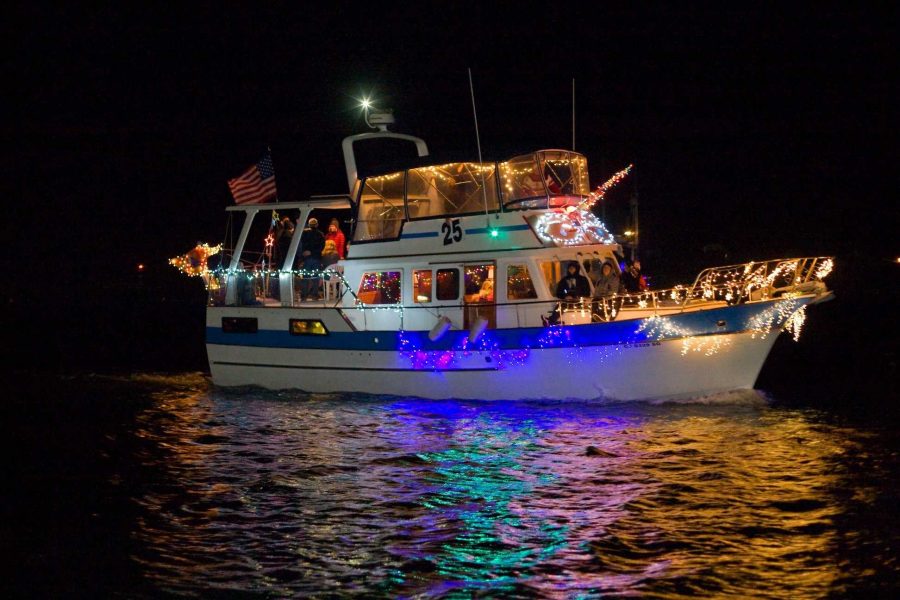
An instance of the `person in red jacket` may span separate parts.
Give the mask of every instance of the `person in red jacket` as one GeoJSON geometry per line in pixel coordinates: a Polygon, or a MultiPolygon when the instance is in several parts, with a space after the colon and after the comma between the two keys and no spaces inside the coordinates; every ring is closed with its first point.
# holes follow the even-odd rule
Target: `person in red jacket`
{"type": "Polygon", "coordinates": [[[324,240],[334,240],[339,258],[344,260],[346,252],[346,240],[344,234],[340,228],[338,218],[333,218],[330,223],[324,240]]]}

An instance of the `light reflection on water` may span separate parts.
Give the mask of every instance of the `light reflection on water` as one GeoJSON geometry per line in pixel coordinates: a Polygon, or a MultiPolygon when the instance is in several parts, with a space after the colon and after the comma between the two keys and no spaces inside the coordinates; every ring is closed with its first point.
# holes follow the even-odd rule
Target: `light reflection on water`
{"type": "Polygon", "coordinates": [[[703,596],[797,598],[841,595],[866,580],[888,581],[900,573],[893,550],[898,540],[896,528],[883,529],[884,509],[897,489],[880,487],[879,476],[891,481],[896,458],[877,433],[842,424],[816,411],[773,407],[755,391],[678,404],[614,404],[440,402],[356,396],[305,396],[254,391],[226,392],[171,379],[161,381],[125,433],[134,439],[125,485],[138,507],[133,527],[132,557],[153,589],[180,593],[240,589],[271,595],[356,595],[367,597],[543,597],[560,598],[646,596],[673,598],[703,596]]]}

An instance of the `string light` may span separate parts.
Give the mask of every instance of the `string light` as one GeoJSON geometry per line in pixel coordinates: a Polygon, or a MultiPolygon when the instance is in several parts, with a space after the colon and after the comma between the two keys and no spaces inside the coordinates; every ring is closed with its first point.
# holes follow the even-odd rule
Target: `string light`
{"type": "MultiPolygon", "coordinates": [[[[832,258],[827,258],[820,262],[815,273],[814,277],[820,280],[826,278],[832,271],[834,266],[834,262],[832,258]]],[[[900,259],[897,260],[900,262],[900,259]]]]}
{"type": "Polygon", "coordinates": [[[169,259],[168,263],[175,267],[188,276],[200,276],[205,278],[209,277],[208,264],[209,257],[218,254],[222,248],[221,244],[211,247],[207,243],[198,244],[198,245],[186,254],[169,259]]]}
{"type": "Polygon", "coordinates": [[[535,232],[542,241],[564,246],[592,244],[596,243],[613,244],[615,240],[606,227],[593,213],[568,206],[565,210],[553,210],[542,214],[536,219],[534,224],[535,232]]]}
{"type": "Polygon", "coordinates": [[[485,332],[474,343],[469,341],[468,335],[462,335],[450,350],[423,350],[421,345],[409,336],[408,332],[401,330],[398,333],[398,345],[401,355],[409,361],[414,370],[446,370],[453,367],[457,367],[461,358],[467,358],[476,354],[486,355],[497,370],[503,370],[510,367],[524,365],[530,354],[530,348],[507,350],[500,349],[499,344],[489,333],[485,332]]]}
{"type": "Polygon", "coordinates": [[[793,293],[796,286],[811,280],[822,280],[833,271],[834,261],[830,258],[776,260],[759,263],[751,262],[741,265],[709,269],[701,273],[695,286],[699,288],[704,298],[709,300],[718,298],[732,304],[745,299],[761,300],[768,299],[773,292],[788,294],[793,293]],[[780,287],[775,284],[782,276],[785,286],[780,287]]]}
{"type": "Polygon", "coordinates": [[[683,356],[691,352],[695,352],[702,353],[706,356],[711,356],[718,353],[721,350],[727,349],[731,344],[731,338],[723,335],[706,335],[708,336],[686,338],[682,340],[682,349],[681,353],[683,356]]]}
{"type": "Polygon", "coordinates": [[[604,197],[607,191],[617,184],[629,174],[633,166],[631,163],[626,168],[621,170],[616,173],[600,186],[579,204],[579,208],[583,208],[590,209],[599,201],[604,197]]]}
{"type": "Polygon", "coordinates": [[[682,344],[681,355],[685,356],[690,352],[702,353],[707,356],[711,356],[731,345],[731,338],[721,335],[707,335],[695,336],[692,331],[676,325],[669,318],[655,315],[642,320],[635,333],[645,333],[646,337],[658,341],[662,341],[673,338],[680,338],[682,344]]]}
{"type": "Polygon", "coordinates": [[[397,180],[403,177],[406,171],[401,171],[399,172],[369,177],[365,178],[367,183],[383,183],[397,180]]]}
{"type": "Polygon", "coordinates": [[[797,311],[795,311],[787,321],[785,325],[785,330],[791,333],[795,342],[800,340],[801,331],[806,320],[806,305],[802,305],[797,311]]]}
{"type": "Polygon", "coordinates": [[[751,337],[754,338],[758,335],[764,340],[774,327],[784,323],[790,318],[798,308],[798,302],[794,299],[786,299],[776,303],[762,312],[752,317],[748,325],[751,332],[751,337]]]}

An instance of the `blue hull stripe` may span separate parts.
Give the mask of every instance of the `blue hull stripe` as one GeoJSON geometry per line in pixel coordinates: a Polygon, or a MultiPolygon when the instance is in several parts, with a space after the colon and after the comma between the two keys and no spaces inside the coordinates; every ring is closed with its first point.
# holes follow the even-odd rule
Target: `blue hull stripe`
{"type": "Polygon", "coordinates": [[[438,232],[421,232],[417,233],[403,233],[402,238],[405,239],[426,238],[431,237],[438,237],[438,232]]]}
{"type": "MultiPolygon", "coordinates": [[[[469,350],[489,349],[504,350],[598,346],[660,341],[695,336],[736,333],[760,328],[754,318],[771,309],[777,300],[667,316],[660,319],[669,326],[655,330],[650,326],[638,331],[645,319],[546,328],[542,327],[486,330],[475,347],[470,345],[469,350]]],[[[256,333],[224,333],[220,327],[206,327],[206,340],[208,344],[279,348],[364,351],[395,351],[402,350],[435,351],[462,350],[468,335],[467,331],[450,331],[436,341],[429,340],[427,331],[378,331],[332,332],[324,336],[294,336],[289,333],[286,326],[284,331],[262,330],[256,333]]],[[[784,324],[779,318],[771,323],[774,329],[784,324]]],[[[806,303],[811,299],[798,299],[795,309],[806,303]]]]}
{"type": "MultiPolygon", "coordinates": [[[[501,232],[515,231],[526,230],[530,230],[530,227],[526,224],[521,225],[497,227],[496,229],[501,232]]],[[[482,234],[487,233],[492,229],[489,227],[485,227],[481,228],[470,228],[465,230],[465,234],[482,234]]]]}
{"type": "MultiPolygon", "coordinates": [[[[439,232],[427,231],[429,232],[403,233],[402,235],[402,239],[430,238],[439,236],[439,232]]],[[[528,230],[531,228],[526,224],[522,225],[506,226],[495,228],[499,231],[503,232],[514,231],[528,230]]],[[[484,227],[482,228],[470,228],[465,230],[465,233],[470,235],[475,234],[484,234],[489,232],[491,228],[484,227]]]]}
{"type": "MultiPolygon", "coordinates": [[[[404,368],[384,368],[360,367],[307,366],[262,363],[253,363],[222,361],[214,361],[213,364],[231,366],[252,367],[275,368],[302,370],[329,371],[366,371],[389,372],[409,372],[416,369],[404,368]]],[[[498,370],[498,367],[489,367],[485,368],[429,368],[428,371],[454,373],[453,372],[494,371],[498,370]]]]}

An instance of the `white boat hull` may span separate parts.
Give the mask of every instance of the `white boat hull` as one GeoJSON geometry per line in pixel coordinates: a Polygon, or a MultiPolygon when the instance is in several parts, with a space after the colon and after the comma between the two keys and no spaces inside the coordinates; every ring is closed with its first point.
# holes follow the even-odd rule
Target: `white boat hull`
{"type": "Polygon", "coordinates": [[[290,349],[207,344],[213,381],[220,386],[258,385],[270,389],[298,389],[310,392],[346,392],[412,396],[435,399],[453,398],[491,400],[524,399],[632,400],[688,397],[738,389],[752,388],[778,333],[773,331],[767,335],[754,332],[722,334],[696,338],[584,347],[544,348],[510,353],[481,351],[448,353],[444,358],[452,368],[436,369],[433,365],[417,364],[414,355],[394,350],[366,351],[290,349]]]}

